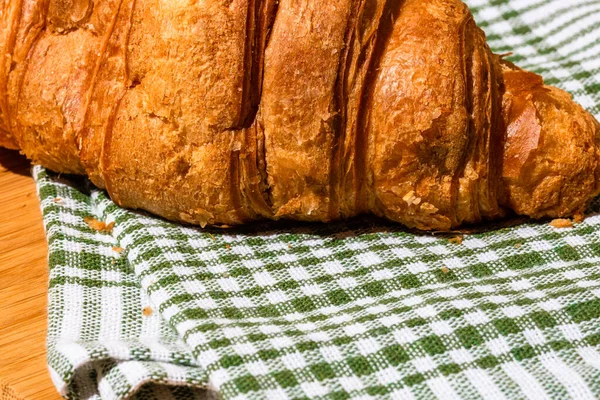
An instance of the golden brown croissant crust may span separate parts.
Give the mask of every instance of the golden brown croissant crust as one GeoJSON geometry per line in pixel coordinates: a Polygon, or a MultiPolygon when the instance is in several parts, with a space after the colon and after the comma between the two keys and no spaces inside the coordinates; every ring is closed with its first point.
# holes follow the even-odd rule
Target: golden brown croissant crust
{"type": "Polygon", "coordinates": [[[568,216],[581,211],[600,190],[600,124],[565,92],[545,85],[541,77],[520,69],[492,54],[466,5],[458,0],[143,0],[0,0],[0,47],[4,56],[0,65],[0,145],[22,150],[32,160],[56,171],[87,175],[121,206],[148,210],[169,219],[196,224],[238,224],[262,218],[328,221],[370,212],[418,229],[445,230],[502,216],[509,210],[536,218],[568,216]]]}

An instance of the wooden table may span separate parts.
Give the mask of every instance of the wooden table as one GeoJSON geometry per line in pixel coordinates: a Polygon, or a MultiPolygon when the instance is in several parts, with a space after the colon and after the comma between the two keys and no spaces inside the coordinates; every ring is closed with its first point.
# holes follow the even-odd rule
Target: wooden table
{"type": "Polygon", "coordinates": [[[47,269],[47,246],[42,223],[41,214],[33,180],[30,175],[30,163],[15,151],[0,149],[0,400],[11,398],[3,397],[3,384],[9,387],[4,393],[11,393],[20,399],[56,399],[60,398],[51,381],[46,366],[45,339],[46,335],[47,269]]]}

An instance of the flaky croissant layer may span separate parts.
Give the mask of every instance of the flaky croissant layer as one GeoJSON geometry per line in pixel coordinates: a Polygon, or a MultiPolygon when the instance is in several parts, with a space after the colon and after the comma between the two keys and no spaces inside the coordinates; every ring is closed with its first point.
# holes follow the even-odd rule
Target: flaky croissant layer
{"type": "Polygon", "coordinates": [[[418,229],[450,230],[460,225],[503,217],[508,209],[534,218],[568,216],[581,211],[600,190],[600,124],[563,91],[544,85],[542,77],[520,69],[492,54],[466,5],[458,0],[143,0],[0,0],[0,50],[0,146],[18,148],[34,161],[56,171],[88,175],[95,184],[106,189],[115,202],[125,207],[145,209],[168,219],[195,224],[239,224],[263,218],[328,221],[370,212],[418,229]]]}

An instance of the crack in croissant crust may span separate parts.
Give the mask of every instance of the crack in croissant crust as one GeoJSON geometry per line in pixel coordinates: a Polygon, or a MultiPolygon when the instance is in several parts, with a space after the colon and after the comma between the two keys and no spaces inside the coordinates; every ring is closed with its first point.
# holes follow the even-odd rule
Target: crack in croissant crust
{"type": "Polygon", "coordinates": [[[509,210],[536,218],[568,216],[581,211],[600,190],[600,124],[564,91],[544,85],[542,78],[515,66],[492,54],[466,5],[458,0],[186,0],[0,0],[0,46],[3,56],[0,66],[0,145],[19,149],[34,161],[56,171],[88,175],[97,186],[105,188],[117,204],[144,209],[169,219],[196,224],[239,224],[263,218],[328,221],[370,212],[418,229],[449,230],[462,224],[501,218],[509,210]]]}

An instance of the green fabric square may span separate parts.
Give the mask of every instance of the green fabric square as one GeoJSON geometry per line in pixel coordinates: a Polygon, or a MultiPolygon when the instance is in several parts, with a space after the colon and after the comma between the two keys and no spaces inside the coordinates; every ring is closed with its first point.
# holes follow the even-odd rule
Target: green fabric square
{"type": "Polygon", "coordinates": [[[253,391],[258,391],[261,387],[259,383],[255,377],[251,375],[245,375],[234,379],[235,384],[241,393],[247,393],[253,391]]]}
{"type": "Polygon", "coordinates": [[[484,368],[493,368],[499,364],[499,362],[497,358],[491,355],[484,357],[476,360],[476,363],[479,367],[484,368]]]}
{"type": "Polygon", "coordinates": [[[477,329],[472,326],[462,328],[458,328],[455,332],[458,338],[461,343],[465,348],[469,349],[474,346],[479,346],[483,344],[483,339],[481,335],[477,329]]]}
{"type": "Polygon", "coordinates": [[[575,261],[580,259],[580,257],[578,253],[573,247],[569,246],[563,246],[555,249],[556,252],[561,259],[565,261],[575,261]]]}
{"type": "Polygon", "coordinates": [[[445,376],[452,375],[450,374],[455,374],[461,371],[461,367],[457,364],[455,363],[452,363],[448,364],[443,364],[438,368],[441,373],[445,376]]]}
{"type": "Polygon", "coordinates": [[[258,342],[263,341],[268,339],[268,335],[264,333],[260,332],[262,333],[251,333],[247,335],[248,340],[251,342],[258,342]]]}
{"type": "Polygon", "coordinates": [[[332,392],[330,395],[331,400],[346,400],[350,398],[350,396],[347,392],[343,391],[334,391],[336,392],[332,392]]]}
{"type": "Polygon", "coordinates": [[[332,343],[336,346],[342,346],[347,345],[353,342],[353,340],[351,337],[345,336],[335,336],[337,337],[333,338],[332,343]]]}
{"type": "Polygon", "coordinates": [[[511,334],[516,334],[521,332],[521,330],[514,320],[507,318],[502,318],[492,321],[495,327],[499,332],[501,334],[505,336],[511,334]]]}
{"type": "Polygon", "coordinates": [[[326,362],[315,364],[310,366],[310,369],[318,381],[322,381],[328,379],[333,379],[336,375],[334,371],[331,366],[326,362]]]}
{"type": "Polygon", "coordinates": [[[351,300],[350,296],[343,290],[339,289],[339,290],[332,291],[327,293],[327,297],[328,297],[330,302],[334,305],[341,305],[349,303],[351,300]]]}
{"type": "Polygon", "coordinates": [[[565,340],[561,340],[557,341],[553,341],[549,343],[550,347],[555,351],[559,351],[571,348],[573,347],[573,344],[565,340]]]}
{"type": "Polygon", "coordinates": [[[418,374],[413,374],[405,377],[403,380],[404,384],[410,387],[411,386],[417,385],[425,381],[425,378],[423,374],[417,373],[418,374]]]}
{"type": "Polygon", "coordinates": [[[576,304],[572,304],[566,307],[566,311],[571,317],[574,322],[579,323],[593,319],[600,318],[600,299],[590,300],[591,301],[581,302],[576,304]]]}
{"type": "Polygon", "coordinates": [[[591,335],[585,337],[585,340],[589,345],[594,346],[599,346],[600,344],[600,333],[595,334],[591,335]]]}
{"type": "Polygon", "coordinates": [[[243,311],[237,308],[230,307],[228,308],[224,308],[222,309],[223,315],[225,318],[234,319],[242,319],[244,316],[243,311]]]}
{"type": "Polygon", "coordinates": [[[381,282],[377,281],[373,281],[375,282],[370,282],[364,285],[363,284],[363,288],[367,294],[368,295],[374,297],[385,295],[386,291],[384,286],[381,282]]]}
{"type": "Polygon", "coordinates": [[[455,272],[449,269],[437,269],[433,271],[433,272],[437,280],[442,283],[456,281],[458,278],[455,273],[455,272]]]}
{"type": "Polygon", "coordinates": [[[297,345],[297,349],[302,352],[307,351],[316,350],[320,347],[319,346],[316,342],[312,341],[305,341],[307,342],[302,342],[297,345]]]}
{"type": "Polygon", "coordinates": [[[439,337],[434,335],[431,335],[419,340],[419,342],[427,354],[431,355],[431,356],[435,355],[442,354],[447,350],[445,345],[439,337]]]}
{"type": "Polygon", "coordinates": [[[537,311],[530,314],[530,316],[538,328],[542,329],[551,328],[557,325],[557,323],[555,319],[549,312],[545,311],[537,311]]]}
{"type": "Polygon", "coordinates": [[[416,276],[411,274],[406,274],[408,275],[401,275],[398,279],[401,286],[403,288],[407,289],[420,287],[421,285],[420,281],[419,280],[416,276]]]}
{"type": "Polygon", "coordinates": [[[389,363],[393,366],[398,366],[399,364],[408,362],[410,359],[406,351],[398,344],[396,344],[386,347],[382,350],[383,354],[389,363]]]}
{"type": "Polygon", "coordinates": [[[286,370],[282,371],[274,372],[272,375],[279,385],[283,388],[285,388],[294,387],[298,385],[298,381],[297,380],[292,372],[288,370],[286,370]]]}
{"type": "Polygon", "coordinates": [[[268,306],[261,306],[257,307],[256,311],[258,312],[259,316],[265,318],[274,317],[278,317],[280,314],[276,307],[277,306],[270,305],[268,306]]]}
{"type": "Polygon", "coordinates": [[[242,365],[244,362],[242,357],[238,355],[229,355],[221,358],[220,362],[224,369],[225,368],[229,368],[237,366],[242,365]]]}
{"type": "Polygon", "coordinates": [[[509,269],[516,270],[521,270],[530,269],[543,263],[544,261],[541,255],[537,253],[529,253],[525,254],[521,254],[507,257],[503,258],[504,263],[506,264],[509,269]]]}
{"type": "Polygon", "coordinates": [[[275,349],[263,349],[258,351],[258,355],[263,361],[275,359],[281,356],[281,353],[275,349]]]}
{"type": "Polygon", "coordinates": [[[426,320],[423,318],[417,317],[419,318],[415,318],[407,320],[405,324],[406,324],[406,326],[411,328],[420,326],[425,325],[427,324],[427,320],[426,320]]]}
{"type": "Polygon", "coordinates": [[[468,268],[469,272],[474,276],[478,278],[482,278],[493,274],[491,268],[487,265],[483,263],[478,263],[480,264],[469,265],[468,268]]]}
{"type": "Polygon", "coordinates": [[[513,349],[512,352],[515,358],[519,361],[535,357],[536,355],[535,349],[530,345],[526,345],[521,347],[513,349]]]}
{"type": "Polygon", "coordinates": [[[378,386],[373,386],[365,388],[368,395],[377,397],[379,396],[383,396],[388,395],[389,391],[386,386],[380,385],[376,385],[378,386]]]}
{"type": "Polygon", "coordinates": [[[369,375],[373,373],[373,369],[371,365],[368,360],[364,357],[351,357],[347,359],[347,362],[352,371],[358,376],[369,375]]]}
{"type": "Polygon", "coordinates": [[[306,296],[298,298],[292,299],[292,304],[296,310],[297,311],[301,313],[309,312],[314,311],[317,307],[313,300],[309,297],[307,296],[306,296]]]}

